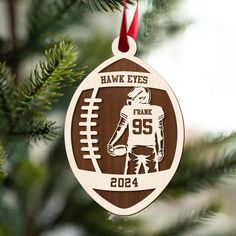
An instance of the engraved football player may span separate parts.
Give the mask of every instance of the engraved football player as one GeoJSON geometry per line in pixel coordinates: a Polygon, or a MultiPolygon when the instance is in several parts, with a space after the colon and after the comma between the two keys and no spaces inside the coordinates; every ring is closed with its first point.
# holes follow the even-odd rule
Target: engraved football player
{"type": "Polygon", "coordinates": [[[162,107],[155,105],[150,105],[151,97],[151,93],[148,88],[140,87],[135,87],[128,95],[127,105],[122,108],[119,121],[116,129],[108,145],[108,153],[113,156],[120,156],[126,154],[125,174],[140,174],[141,169],[146,173],[150,173],[158,171],[158,163],[164,158],[164,129],[163,125],[164,113],[162,107]],[[128,130],[128,136],[127,145],[115,145],[124,133],[127,128],[128,130]]]}

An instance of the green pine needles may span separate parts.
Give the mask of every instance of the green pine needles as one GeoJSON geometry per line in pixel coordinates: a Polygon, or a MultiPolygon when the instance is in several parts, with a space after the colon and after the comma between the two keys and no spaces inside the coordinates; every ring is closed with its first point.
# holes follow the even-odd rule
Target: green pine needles
{"type": "Polygon", "coordinates": [[[201,227],[206,222],[207,222],[211,221],[220,210],[220,204],[216,203],[217,202],[213,202],[206,206],[205,208],[205,206],[199,209],[192,209],[184,210],[181,214],[180,221],[178,221],[174,222],[171,226],[157,233],[155,233],[151,236],[174,236],[191,235],[194,229],[197,229],[201,227]]]}
{"type": "MultiPolygon", "coordinates": [[[[113,11],[115,9],[119,9],[120,5],[122,5],[123,1],[124,0],[98,0],[100,1],[94,0],[89,0],[85,1],[81,1],[85,4],[89,4],[87,5],[91,8],[89,9],[95,9],[101,11],[99,10],[109,11],[109,10],[113,11]]],[[[135,1],[133,1],[127,0],[127,3],[131,3],[135,1]]]]}
{"type": "Polygon", "coordinates": [[[1,123],[0,121],[1,133],[8,130],[9,128],[13,126],[14,113],[14,109],[13,88],[13,78],[10,73],[5,63],[0,63],[0,115],[1,123]]]}
{"type": "MultiPolygon", "coordinates": [[[[64,29],[71,25],[82,21],[82,16],[84,15],[84,11],[92,10],[105,11],[113,11],[118,9],[122,4],[123,0],[69,0],[50,0],[46,1],[42,0],[31,0],[31,10],[29,13],[28,18],[30,23],[29,26],[29,42],[39,41],[44,38],[44,36],[49,34],[61,32],[64,29]]],[[[127,0],[127,3],[134,3],[134,1],[127,0]]],[[[29,46],[34,47],[34,45],[32,44],[29,46]]]]}
{"type": "Polygon", "coordinates": [[[195,193],[205,189],[212,188],[221,183],[224,178],[235,176],[236,172],[236,150],[233,148],[230,149],[231,144],[235,142],[236,138],[236,133],[233,133],[227,136],[222,136],[214,138],[210,141],[207,139],[205,140],[195,141],[194,144],[190,144],[186,145],[181,162],[175,175],[173,179],[170,183],[163,196],[181,197],[183,194],[190,193],[195,193]]]}
{"type": "Polygon", "coordinates": [[[77,54],[74,43],[65,44],[63,41],[62,43],[45,52],[44,58],[40,61],[38,65],[33,72],[19,87],[16,92],[16,97],[18,102],[17,107],[17,116],[26,115],[33,111],[38,114],[43,113],[50,108],[52,104],[56,101],[58,97],[64,95],[60,92],[65,86],[72,85],[82,75],[81,71],[76,69],[76,64],[77,54]]]}
{"type": "Polygon", "coordinates": [[[3,166],[5,159],[5,152],[1,144],[0,145],[0,181],[4,178],[5,174],[2,167],[3,167],[3,166]]]}
{"type": "MultiPolygon", "coordinates": [[[[154,204],[137,216],[128,217],[116,217],[108,213],[88,197],[75,180],[65,156],[64,141],[57,124],[52,117],[64,116],[72,92],[69,87],[80,82],[84,71],[76,65],[78,50],[82,66],[89,66],[86,73],[110,56],[110,47],[112,39],[119,31],[105,31],[98,27],[100,20],[98,15],[91,19],[92,11],[113,11],[117,9],[122,10],[122,0],[40,0],[18,1],[6,0],[0,4],[6,5],[6,12],[0,16],[0,21],[13,20],[13,24],[9,24],[10,28],[1,32],[0,39],[0,59],[6,63],[0,63],[0,235],[14,236],[19,235],[36,236],[63,233],[65,228],[70,228],[78,230],[77,234],[102,236],[107,235],[117,236],[124,235],[167,236],[202,235],[236,235],[236,229],[233,220],[231,230],[206,223],[217,220],[221,213],[233,216],[229,211],[229,199],[219,194],[224,185],[235,179],[236,167],[236,133],[215,138],[205,138],[193,139],[185,146],[180,165],[173,179],[154,204]],[[35,55],[39,55],[49,48],[30,75],[22,79],[22,65],[35,55]],[[25,34],[18,38],[17,29],[22,27],[16,16],[21,17],[26,24],[25,34]],[[176,206],[176,218],[172,220],[167,216],[171,213],[171,204],[176,206]],[[77,51],[75,44],[70,42],[59,42],[63,39],[68,40],[76,40],[80,46],[77,51]],[[160,200],[168,204],[166,209],[158,208],[160,200]],[[56,138],[55,142],[42,145],[40,141],[46,142],[56,138]],[[206,227],[211,229],[212,234],[203,232],[206,227]],[[163,221],[164,224],[155,225],[157,221],[163,221]],[[156,218],[155,209],[161,214],[156,218]],[[18,12],[23,7],[28,10],[18,12]]],[[[160,44],[181,31],[191,22],[184,17],[178,18],[176,14],[178,6],[182,5],[182,1],[170,0],[140,0],[141,9],[138,41],[139,54],[143,55],[153,48],[154,43],[160,44]]],[[[126,0],[130,4],[135,4],[137,0],[126,0]]],[[[105,18],[110,19],[109,15],[105,18]]]]}
{"type": "Polygon", "coordinates": [[[169,187],[167,192],[174,195],[178,195],[187,191],[192,192],[197,192],[201,190],[201,189],[205,189],[210,187],[214,187],[215,185],[219,183],[222,177],[229,177],[236,174],[236,152],[226,155],[223,153],[221,154],[222,156],[220,160],[216,158],[215,162],[207,165],[206,163],[199,161],[192,162],[192,164],[187,166],[188,165],[181,164],[178,172],[171,183],[169,187]],[[177,193],[175,190],[178,190],[177,193]]]}
{"type": "Polygon", "coordinates": [[[12,136],[25,138],[29,140],[49,140],[56,136],[58,129],[55,125],[55,122],[47,121],[46,118],[46,113],[63,93],[63,88],[73,85],[76,81],[78,82],[83,74],[82,70],[78,69],[76,65],[77,55],[76,47],[74,43],[69,43],[61,42],[45,52],[43,59],[39,63],[29,77],[24,80],[16,89],[13,84],[14,79],[4,63],[0,63],[0,114],[1,124],[0,122],[1,137],[6,136],[12,136]]]}
{"type": "Polygon", "coordinates": [[[78,21],[80,18],[79,10],[80,10],[82,2],[81,0],[69,0],[65,1],[61,0],[50,0],[45,2],[44,0],[32,0],[30,5],[31,10],[28,15],[29,21],[30,22],[28,32],[29,30],[29,43],[33,40],[39,41],[46,36],[45,35],[59,32],[63,29],[67,27],[68,24],[72,24],[78,21]]]}

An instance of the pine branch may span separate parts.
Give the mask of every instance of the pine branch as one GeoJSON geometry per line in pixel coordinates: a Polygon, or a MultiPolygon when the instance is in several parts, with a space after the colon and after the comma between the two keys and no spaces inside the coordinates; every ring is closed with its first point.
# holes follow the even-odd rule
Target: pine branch
{"type": "Polygon", "coordinates": [[[29,24],[29,42],[33,42],[34,40],[39,41],[47,35],[51,35],[61,31],[70,24],[74,23],[81,19],[79,12],[81,5],[81,0],[66,0],[68,1],[60,0],[50,0],[46,2],[43,0],[31,0],[31,4],[29,8],[28,20],[29,24]]]}
{"type": "Polygon", "coordinates": [[[190,22],[186,20],[182,21],[176,21],[175,17],[173,20],[172,11],[181,2],[174,0],[155,0],[148,2],[148,9],[145,11],[140,20],[140,23],[138,39],[139,54],[147,53],[148,49],[153,48],[153,44],[158,43],[159,44],[166,39],[173,36],[185,28],[190,22]]]}
{"type": "Polygon", "coordinates": [[[233,145],[236,139],[236,133],[232,133],[227,136],[222,135],[215,137],[209,137],[202,138],[198,140],[194,140],[185,147],[180,164],[176,173],[173,179],[168,186],[168,188],[163,192],[162,197],[166,196],[179,197],[183,194],[190,192],[196,192],[208,187],[213,187],[224,177],[228,177],[236,173],[236,151],[233,145]]]}
{"type": "MultiPolygon", "coordinates": [[[[122,4],[123,4],[123,0],[84,0],[83,3],[83,4],[88,5],[91,10],[96,10],[100,11],[102,10],[107,11],[111,10],[112,11],[119,9],[122,4]]],[[[130,4],[134,2],[134,1],[127,0],[127,3],[130,4]]]]}
{"type": "Polygon", "coordinates": [[[217,149],[218,150],[222,148],[224,148],[224,149],[232,143],[233,143],[233,145],[236,140],[236,132],[232,132],[231,134],[226,136],[222,134],[215,137],[211,137],[207,136],[203,139],[196,141],[198,140],[194,140],[194,144],[193,145],[189,145],[185,150],[185,154],[187,151],[188,153],[197,154],[201,153],[204,149],[204,153],[205,152],[209,150],[213,150],[217,149]]]}
{"type": "Polygon", "coordinates": [[[14,80],[5,64],[0,62],[0,121],[1,119],[0,127],[2,132],[5,131],[11,130],[13,126],[14,112],[13,92],[13,80],[14,80]]]}
{"type": "Polygon", "coordinates": [[[17,116],[22,118],[22,115],[26,116],[33,115],[37,114],[39,115],[50,109],[51,105],[57,100],[57,98],[63,95],[61,91],[65,86],[73,85],[77,81],[79,81],[83,73],[82,71],[77,69],[75,63],[77,59],[77,53],[75,45],[72,43],[67,44],[63,42],[46,51],[44,57],[34,71],[19,87],[16,93],[17,101],[18,99],[17,110],[17,116]]]}
{"type": "Polygon", "coordinates": [[[60,128],[56,126],[56,122],[41,120],[30,123],[24,123],[24,127],[19,128],[18,132],[12,133],[16,136],[21,135],[19,136],[23,136],[26,138],[35,142],[43,140],[44,141],[49,141],[53,140],[60,134],[59,129],[60,128]]]}
{"type": "Polygon", "coordinates": [[[199,210],[194,209],[190,209],[186,215],[186,212],[182,212],[180,218],[179,216],[180,221],[179,219],[175,224],[164,230],[153,235],[154,236],[170,236],[174,235],[177,236],[181,236],[185,234],[186,233],[188,233],[188,235],[191,235],[191,231],[199,227],[207,222],[212,221],[212,220],[214,216],[220,209],[218,204],[214,203],[213,203],[206,208],[203,208],[199,210]]]}
{"type": "Polygon", "coordinates": [[[11,67],[12,71],[15,75],[15,84],[19,83],[18,82],[19,77],[18,72],[18,63],[16,53],[17,55],[17,42],[18,44],[16,29],[16,1],[14,0],[9,0],[8,3],[8,7],[9,17],[10,27],[11,39],[13,55],[14,55],[11,62],[11,67]]]}
{"type": "Polygon", "coordinates": [[[29,128],[30,139],[36,141],[43,140],[47,140],[49,141],[55,139],[59,134],[59,127],[55,126],[56,122],[48,121],[37,121],[31,125],[30,130],[29,128]]]}
{"type": "Polygon", "coordinates": [[[202,189],[206,188],[213,187],[221,181],[223,177],[229,177],[236,174],[236,152],[228,155],[224,155],[220,160],[216,160],[212,163],[207,165],[201,161],[197,162],[190,163],[189,161],[187,166],[181,164],[176,174],[166,190],[165,195],[174,196],[179,196],[188,192],[196,192],[202,189]]]}
{"type": "Polygon", "coordinates": [[[6,155],[4,150],[2,146],[2,144],[0,144],[0,182],[6,175],[3,169],[3,165],[5,161],[6,155]]]}
{"type": "MultiPolygon", "coordinates": [[[[55,33],[62,32],[63,29],[67,28],[71,25],[75,24],[79,22],[81,24],[83,21],[84,15],[88,9],[93,10],[102,10],[106,11],[118,9],[121,5],[123,0],[65,0],[50,0],[45,2],[44,0],[31,0],[31,4],[29,8],[28,19],[29,25],[28,30],[29,34],[28,45],[30,42],[30,46],[34,47],[35,41],[39,42],[39,41],[47,36],[47,38],[55,33]]],[[[135,1],[127,0],[128,4],[129,4],[135,1]]]]}
{"type": "Polygon", "coordinates": [[[84,72],[76,68],[77,52],[75,45],[72,43],[66,43],[62,42],[46,52],[44,57],[31,75],[18,87],[16,92],[13,92],[13,79],[10,74],[4,63],[0,63],[0,114],[1,122],[0,126],[1,130],[1,135],[6,140],[9,138],[19,137],[20,136],[34,141],[43,140],[47,141],[53,139],[58,133],[58,129],[53,122],[42,120],[42,117],[45,117],[45,112],[50,109],[52,105],[57,99],[59,97],[63,95],[62,89],[78,82],[84,72]]]}
{"type": "Polygon", "coordinates": [[[194,166],[196,161],[197,162],[197,166],[199,161],[203,161],[203,165],[210,162],[211,161],[215,161],[215,158],[220,155],[217,154],[224,152],[226,149],[228,154],[230,152],[234,151],[233,145],[236,140],[236,133],[230,133],[232,134],[226,136],[224,135],[219,135],[214,137],[210,136],[206,136],[199,139],[195,139],[190,142],[185,146],[183,154],[183,158],[181,159],[181,163],[180,168],[184,169],[188,169],[190,165],[191,166],[194,166]]]}

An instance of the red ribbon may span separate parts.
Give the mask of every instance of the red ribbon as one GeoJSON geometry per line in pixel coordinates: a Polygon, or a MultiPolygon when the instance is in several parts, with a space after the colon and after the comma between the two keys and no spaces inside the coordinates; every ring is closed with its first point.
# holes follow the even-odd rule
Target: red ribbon
{"type": "Polygon", "coordinates": [[[124,8],[123,12],[123,16],[122,20],[120,33],[119,46],[118,45],[119,50],[123,52],[127,52],[129,49],[128,36],[130,36],[135,40],[137,39],[138,31],[138,12],[139,14],[138,7],[138,0],[137,1],[137,5],[135,13],[129,29],[127,33],[127,15],[126,11],[127,5],[126,0],[124,0],[123,3],[124,8]]]}

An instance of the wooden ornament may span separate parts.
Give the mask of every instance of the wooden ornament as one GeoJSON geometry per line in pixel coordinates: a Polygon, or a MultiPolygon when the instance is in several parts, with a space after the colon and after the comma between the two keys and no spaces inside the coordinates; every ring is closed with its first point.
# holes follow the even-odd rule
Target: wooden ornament
{"type": "Polygon", "coordinates": [[[84,189],[96,202],[109,211],[118,215],[129,215],[139,212],[153,202],[165,188],[175,173],[181,157],[184,140],[184,128],[182,114],[176,98],[166,81],[153,69],[135,56],[136,50],[136,42],[129,36],[130,51],[124,53],[118,50],[118,37],[114,42],[112,47],[114,56],[100,65],[83,81],[74,94],[67,113],[65,125],[65,144],[69,162],[74,174],[84,189]]]}

